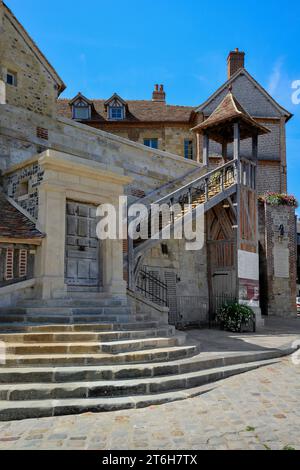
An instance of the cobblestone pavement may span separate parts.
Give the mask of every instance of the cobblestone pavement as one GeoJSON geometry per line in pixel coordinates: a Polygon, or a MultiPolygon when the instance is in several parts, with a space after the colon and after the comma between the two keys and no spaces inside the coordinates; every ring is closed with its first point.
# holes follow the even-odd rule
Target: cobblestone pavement
{"type": "Polygon", "coordinates": [[[0,449],[91,449],[95,450],[148,449],[281,449],[289,447],[300,450],[300,365],[294,365],[290,357],[282,359],[276,364],[224,380],[213,385],[214,389],[196,398],[144,409],[97,414],[89,413],[85,415],[35,419],[14,422],[0,423],[0,449]]]}

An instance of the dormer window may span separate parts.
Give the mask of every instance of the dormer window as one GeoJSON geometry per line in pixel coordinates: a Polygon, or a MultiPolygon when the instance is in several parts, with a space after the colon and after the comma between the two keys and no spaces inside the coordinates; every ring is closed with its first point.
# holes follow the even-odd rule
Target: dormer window
{"type": "Polygon", "coordinates": [[[90,106],[82,101],[75,104],[73,104],[73,119],[84,120],[90,119],[90,106]]]}
{"type": "Polygon", "coordinates": [[[122,106],[109,106],[109,118],[113,120],[123,120],[124,118],[124,107],[122,106]]]}
{"type": "Polygon", "coordinates": [[[120,96],[115,93],[111,98],[104,103],[105,108],[107,112],[107,118],[110,120],[115,121],[124,120],[126,116],[127,104],[120,96]]]}
{"type": "Polygon", "coordinates": [[[72,107],[72,118],[76,120],[87,120],[91,119],[91,102],[82,95],[78,94],[70,103],[72,107]]]}

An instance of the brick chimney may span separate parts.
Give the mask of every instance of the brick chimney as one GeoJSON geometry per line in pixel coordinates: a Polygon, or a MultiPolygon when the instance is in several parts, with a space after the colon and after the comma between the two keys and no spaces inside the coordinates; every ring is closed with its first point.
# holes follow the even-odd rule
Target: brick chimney
{"type": "Polygon", "coordinates": [[[156,84],[152,95],[152,101],[156,101],[165,102],[166,98],[166,94],[164,90],[164,87],[165,86],[156,84]]]}
{"type": "Polygon", "coordinates": [[[235,50],[230,52],[227,59],[227,65],[228,79],[230,79],[240,68],[244,68],[245,62],[245,53],[238,50],[240,49],[236,48],[235,50]]]}

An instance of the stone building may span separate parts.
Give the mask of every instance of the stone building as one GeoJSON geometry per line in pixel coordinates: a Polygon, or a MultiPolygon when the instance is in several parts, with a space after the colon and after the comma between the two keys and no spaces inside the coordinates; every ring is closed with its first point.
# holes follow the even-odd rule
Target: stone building
{"type": "MultiPolygon", "coordinates": [[[[254,308],[257,328],[263,324],[261,313],[282,316],[295,315],[296,275],[296,236],[294,206],[274,206],[257,197],[269,190],[279,193],[286,192],[285,125],[292,115],[273,100],[244,68],[244,54],[237,50],[230,53],[228,59],[228,80],[200,107],[168,106],[163,86],[156,86],[151,101],[130,101],[116,94],[106,100],[92,100],[80,94],[70,100],[59,99],[66,85],[6,5],[0,0],[0,324],[1,339],[7,344],[6,376],[1,391],[0,420],[145,406],[184,397],[181,391],[203,384],[203,372],[197,344],[186,344],[185,336],[173,327],[213,323],[219,306],[227,300],[236,300],[254,308]],[[159,236],[170,227],[172,238],[131,239],[129,228],[123,222],[124,210],[119,198],[127,196],[128,214],[134,202],[142,203],[147,216],[153,213],[153,202],[179,208],[178,213],[170,212],[167,220],[159,219],[156,230],[159,236]],[[97,236],[98,208],[105,204],[114,208],[123,236],[102,240],[97,236]],[[201,242],[195,251],[186,248],[190,240],[174,236],[184,216],[194,223],[201,214],[201,242]]],[[[233,363],[217,377],[234,374],[233,363]]]]}
{"type": "MultiPolygon", "coordinates": [[[[126,297],[126,285],[129,281],[127,240],[104,243],[96,249],[94,236],[74,233],[74,224],[95,225],[95,208],[100,202],[117,201],[120,194],[128,195],[129,203],[139,200],[149,204],[203,177],[206,173],[233,159],[232,140],[225,148],[220,139],[211,140],[209,148],[205,148],[203,135],[195,131],[219,106],[230,91],[242,108],[260,126],[265,126],[269,131],[258,138],[258,161],[256,190],[259,195],[268,190],[280,193],[286,191],[286,170],[285,125],[292,115],[283,108],[258,84],[244,67],[244,53],[237,51],[230,52],[227,60],[228,80],[199,107],[175,106],[166,104],[166,94],[162,85],[156,85],[151,100],[139,101],[126,100],[116,94],[106,100],[90,100],[79,93],[73,100],[58,99],[65,85],[43,54],[8,8],[1,5],[1,45],[0,54],[1,76],[1,154],[0,165],[3,175],[3,191],[24,211],[37,222],[45,236],[42,247],[36,250],[34,294],[45,299],[58,296],[67,296],[72,289],[94,291],[98,289],[126,297]],[[113,271],[108,260],[113,252],[113,271]],[[55,210],[45,210],[52,203],[55,210]],[[101,181],[101,191],[97,186],[101,181]]],[[[232,274],[221,265],[223,276],[211,265],[208,238],[202,249],[192,254],[185,251],[182,242],[174,240],[145,249],[143,255],[144,268],[159,278],[177,300],[173,305],[173,315],[186,323],[198,321],[197,304],[203,305],[202,320],[212,308],[212,298],[226,292],[236,296],[232,274]],[[195,314],[186,308],[194,298],[195,314]]],[[[263,311],[282,314],[282,298],[294,298],[294,277],[283,287],[280,275],[278,281],[266,247],[268,223],[261,215],[260,220],[261,271],[268,277],[267,296],[269,300],[263,311]]],[[[290,239],[294,228],[282,207],[274,220],[285,223],[289,272],[293,272],[294,249],[290,239]]],[[[251,138],[241,139],[240,155],[251,160],[252,150],[251,138]]],[[[217,216],[217,207],[206,214],[207,220],[217,220],[220,225],[225,214],[217,216]]],[[[266,285],[261,274],[260,281],[263,293],[266,285]]],[[[256,298],[260,288],[256,285],[256,298]]]]}

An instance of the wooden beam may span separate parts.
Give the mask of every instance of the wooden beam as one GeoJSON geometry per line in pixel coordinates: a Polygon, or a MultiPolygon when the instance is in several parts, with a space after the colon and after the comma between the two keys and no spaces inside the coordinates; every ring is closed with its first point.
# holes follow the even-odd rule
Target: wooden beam
{"type": "Polygon", "coordinates": [[[37,246],[41,245],[42,241],[43,240],[39,238],[27,239],[10,238],[6,237],[0,237],[0,243],[18,244],[29,245],[37,245],[37,246]]]}
{"type": "Polygon", "coordinates": [[[227,161],[227,143],[225,140],[222,144],[222,154],[223,162],[226,163],[227,161]]]}
{"type": "Polygon", "coordinates": [[[239,123],[234,123],[234,159],[240,159],[240,128],[239,123]]]}

